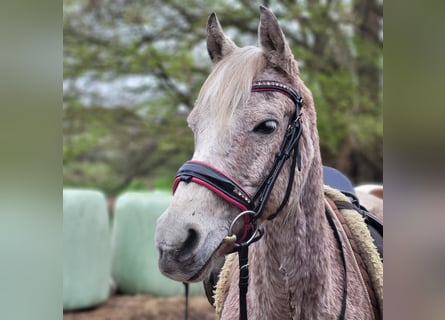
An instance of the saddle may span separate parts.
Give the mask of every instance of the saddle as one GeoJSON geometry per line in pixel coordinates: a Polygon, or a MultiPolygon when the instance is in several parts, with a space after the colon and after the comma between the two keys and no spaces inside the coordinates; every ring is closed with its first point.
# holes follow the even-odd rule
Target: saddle
{"type": "Polygon", "coordinates": [[[362,216],[380,256],[381,261],[383,262],[383,221],[373,214],[360,204],[355,192],[352,184],[348,178],[341,172],[333,168],[327,166],[323,166],[323,180],[325,185],[338,190],[348,198],[343,200],[338,199],[335,201],[335,206],[340,210],[355,210],[362,216]]]}
{"type": "Polygon", "coordinates": [[[338,224],[337,228],[342,230],[348,241],[346,245],[355,258],[355,266],[360,272],[363,284],[366,288],[374,313],[376,319],[382,319],[383,315],[383,221],[360,204],[355,192],[352,184],[348,178],[336,169],[330,167],[324,166],[323,171],[324,188],[326,207],[327,212],[331,214],[338,224]]]}
{"type": "Polygon", "coordinates": [[[324,187],[326,211],[334,221],[335,228],[342,236],[344,249],[353,257],[352,266],[355,272],[361,276],[360,279],[368,294],[370,304],[373,308],[375,319],[383,319],[383,224],[377,217],[352,203],[347,195],[337,190],[325,185],[324,187]]]}

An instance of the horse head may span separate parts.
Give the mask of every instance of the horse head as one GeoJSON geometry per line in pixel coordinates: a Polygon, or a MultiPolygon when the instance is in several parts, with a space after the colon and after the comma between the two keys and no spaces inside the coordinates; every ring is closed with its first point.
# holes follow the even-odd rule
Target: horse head
{"type": "MultiPolygon", "coordinates": [[[[261,84],[261,79],[296,90],[302,99],[302,116],[297,115],[301,131],[299,159],[301,169],[292,181],[293,190],[300,190],[310,174],[310,168],[318,153],[318,136],[315,126],[315,113],[311,94],[299,77],[298,66],[274,14],[267,8],[261,6],[258,33],[260,47],[251,46],[240,48],[225,35],[215,14],[210,15],[207,26],[207,49],[213,64],[212,71],[202,87],[194,107],[187,120],[195,138],[195,149],[191,163],[210,163],[213,172],[231,180],[243,195],[254,195],[262,185],[272,167],[295,112],[295,101],[277,90],[252,90],[252,83],[261,84]]],[[[159,267],[162,273],[175,280],[184,282],[199,281],[205,277],[220,258],[232,249],[223,239],[232,233],[239,238],[244,229],[241,219],[233,226],[232,222],[243,209],[200,184],[180,179],[176,183],[174,196],[169,206],[157,221],[156,242],[159,253],[159,267]]],[[[281,204],[292,170],[288,160],[278,177],[257,223],[260,224],[273,214],[281,204]]],[[[298,202],[299,194],[290,201],[298,202]]]]}

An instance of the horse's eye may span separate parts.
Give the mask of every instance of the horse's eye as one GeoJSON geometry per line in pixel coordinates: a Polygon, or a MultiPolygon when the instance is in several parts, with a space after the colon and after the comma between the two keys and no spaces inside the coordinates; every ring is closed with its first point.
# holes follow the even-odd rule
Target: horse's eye
{"type": "Polygon", "coordinates": [[[257,133],[264,134],[269,134],[273,133],[276,129],[278,125],[278,123],[274,120],[268,120],[259,124],[255,127],[253,131],[257,133]]]}

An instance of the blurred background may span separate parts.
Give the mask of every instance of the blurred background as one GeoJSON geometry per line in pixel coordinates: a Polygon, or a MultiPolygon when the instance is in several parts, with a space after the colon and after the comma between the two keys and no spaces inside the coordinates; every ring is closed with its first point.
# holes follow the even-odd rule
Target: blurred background
{"type": "MultiPolygon", "coordinates": [[[[65,0],[63,8],[63,187],[90,187],[102,190],[111,198],[127,190],[169,189],[178,166],[191,157],[193,150],[193,136],[186,123],[186,118],[210,69],[210,63],[205,45],[207,18],[212,11],[216,13],[225,31],[239,46],[256,45],[259,16],[258,2],[251,1],[164,0],[160,1],[118,0],[65,0]]],[[[383,30],[383,2],[378,0],[327,0],[323,1],[263,1],[275,13],[300,65],[301,77],[313,93],[318,114],[318,123],[323,161],[345,173],[356,183],[383,182],[383,118],[382,106],[383,30]]]]}
{"type": "MultiPolygon", "coordinates": [[[[142,1],[127,3],[115,1],[78,2],[66,0],[25,1],[9,0],[0,2],[0,36],[2,43],[0,54],[0,178],[0,273],[0,319],[61,319],[63,304],[62,272],[64,256],[63,251],[62,188],[63,167],[70,162],[62,151],[62,136],[67,136],[68,108],[76,109],[75,104],[69,103],[68,86],[88,69],[98,78],[106,74],[116,75],[119,66],[130,66],[124,55],[124,48],[138,33],[117,37],[116,27],[128,25],[128,8],[143,8],[142,1]],[[70,21],[74,22],[78,35],[69,37],[70,21]],[[105,55],[109,48],[122,41],[113,54],[105,55]],[[77,47],[76,55],[67,53],[77,47]],[[109,35],[100,41],[100,33],[109,35]],[[116,12],[113,20],[109,12],[116,12]],[[92,57],[84,58],[89,51],[92,57]],[[101,56],[110,58],[99,60],[101,56]]],[[[384,71],[385,135],[384,151],[385,155],[385,319],[444,319],[445,288],[444,185],[444,102],[443,77],[445,73],[444,2],[427,0],[386,1],[384,5],[385,19],[385,67],[384,71]]],[[[323,60],[342,42],[332,34],[339,34],[332,21],[341,21],[345,26],[375,18],[374,9],[362,14],[351,14],[354,2],[326,1],[265,1],[276,13],[301,65],[302,76],[314,92],[319,115],[331,126],[341,120],[332,112],[321,113],[323,109],[340,108],[339,104],[328,104],[320,100],[319,86],[313,86],[317,77],[324,78],[319,82],[340,82],[338,78],[331,78],[321,70],[330,67],[345,70],[334,61],[331,66],[323,60]],[[303,37],[303,30],[307,30],[308,47],[313,49],[316,37],[323,40],[323,32],[330,35],[318,44],[325,48],[323,54],[316,56],[291,38],[303,37]],[[314,9],[320,5],[333,7],[330,11],[314,9]],[[337,11],[340,6],[349,14],[345,16],[337,11]],[[307,64],[311,55],[315,59],[311,68],[307,64]],[[291,23],[300,25],[299,33],[291,23]]],[[[218,1],[193,3],[185,0],[175,5],[168,1],[147,3],[143,17],[148,29],[161,26],[168,18],[170,38],[180,29],[187,30],[177,36],[184,41],[195,36],[202,46],[196,53],[190,46],[185,54],[201,55],[200,63],[208,65],[203,42],[206,17],[213,11],[217,13],[227,33],[235,38],[239,45],[256,43],[255,30],[258,20],[257,3],[251,5],[245,1],[218,1]],[[241,24],[249,24],[251,31],[236,33],[241,24]],[[190,24],[183,17],[192,13],[195,20],[190,24]],[[174,7],[178,8],[177,12],[166,14],[174,7]]],[[[146,66],[135,73],[147,77],[154,76],[154,72],[148,72],[154,56],[143,56],[146,66]]],[[[371,121],[354,121],[340,126],[353,125],[369,130],[371,121]]],[[[348,91],[322,91],[346,99],[352,99],[348,91]]],[[[360,85],[347,79],[356,85],[349,87],[367,91],[368,85],[360,85]]],[[[156,92],[168,92],[166,83],[156,87],[156,92]]],[[[361,36],[349,39],[348,45],[367,38],[361,36]]],[[[374,8],[374,1],[362,1],[362,6],[374,8]]],[[[323,144],[331,137],[320,129],[323,144]]],[[[364,61],[377,59],[375,55],[362,55],[364,61]]],[[[130,91],[108,90],[108,95],[130,91]]],[[[341,130],[331,130],[330,135],[340,134],[341,130]]],[[[350,56],[351,68],[358,64],[350,56]]],[[[360,53],[354,43],[354,57],[360,53]]],[[[366,23],[361,32],[370,32],[366,23]]],[[[94,121],[78,121],[85,126],[94,121]]],[[[170,99],[159,105],[172,105],[170,99]]],[[[164,38],[166,34],[155,34],[156,38],[164,38]]],[[[175,133],[171,141],[182,138],[175,133]]],[[[195,83],[193,76],[185,84],[195,83]]],[[[82,110],[83,104],[77,103],[78,110],[82,110]]],[[[324,147],[323,158],[328,161],[324,147]]],[[[329,152],[337,152],[334,145],[329,152]]],[[[135,59],[142,55],[133,53],[135,59]]],[[[150,170],[156,176],[158,171],[150,170]]]]}
{"type": "MultiPolygon", "coordinates": [[[[168,296],[169,305],[158,308],[163,312],[182,312],[182,286],[162,276],[157,269],[157,253],[153,242],[156,219],[166,209],[171,197],[171,184],[178,167],[193,155],[194,138],[185,121],[212,66],[206,50],[206,23],[211,11],[216,13],[227,35],[240,46],[256,45],[260,3],[250,1],[162,0],[65,0],[63,8],[63,105],[62,126],[63,138],[64,292],[64,320],[81,320],[82,313],[74,311],[103,302],[94,314],[84,315],[94,320],[104,318],[99,313],[114,308],[136,312],[148,312],[143,308],[157,299],[168,296]],[[93,277],[91,272],[82,270],[94,257],[103,270],[93,277]],[[79,288],[78,284],[89,276],[101,285],[87,287],[91,280],[79,288]],[[145,300],[130,308],[127,304],[136,300],[135,294],[144,294],[145,300]],[[88,298],[94,292],[101,293],[100,299],[88,298]],[[114,283],[109,292],[108,274],[114,283]],[[107,219],[107,212],[111,213],[110,230],[107,219]],[[81,215],[85,211],[92,212],[89,216],[81,215]],[[102,216],[102,223],[94,221],[102,216]]],[[[263,1],[276,14],[300,67],[301,77],[313,93],[318,114],[318,124],[323,162],[347,174],[356,183],[383,182],[383,3],[378,0],[263,1]]],[[[190,291],[195,295],[192,305],[197,307],[193,315],[196,319],[213,318],[213,311],[203,296],[201,284],[190,291]]],[[[179,319],[182,315],[172,314],[152,319],[179,319]]],[[[131,318],[132,314],[126,313],[116,318],[131,318]]]]}

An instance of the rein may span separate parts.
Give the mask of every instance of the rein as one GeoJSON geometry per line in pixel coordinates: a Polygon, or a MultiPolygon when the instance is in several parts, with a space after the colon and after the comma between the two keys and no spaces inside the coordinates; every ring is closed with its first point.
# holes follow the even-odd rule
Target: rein
{"type": "Polygon", "coordinates": [[[287,85],[276,81],[262,80],[253,82],[251,92],[278,92],[287,96],[293,101],[295,108],[291,117],[279,150],[276,154],[273,165],[254,195],[250,195],[242,186],[229,176],[211,165],[201,161],[193,160],[187,161],[178,171],[173,186],[174,194],[180,182],[200,184],[213,192],[224,200],[243,211],[236,216],[230,227],[228,236],[236,236],[236,246],[232,252],[237,251],[239,256],[239,305],[240,320],[247,320],[247,307],[246,298],[249,277],[248,266],[248,249],[249,245],[259,240],[265,232],[262,226],[257,227],[257,221],[262,215],[274,185],[286,161],[291,158],[291,169],[285,194],[279,207],[267,220],[274,219],[287,203],[291,192],[295,174],[295,168],[301,169],[301,162],[299,150],[299,141],[302,133],[301,118],[301,111],[303,104],[303,100],[299,92],[287,85]],[[244,219],[244,227],[239,236],[231,234],[236,223],[240,219],[244,219]]]}

